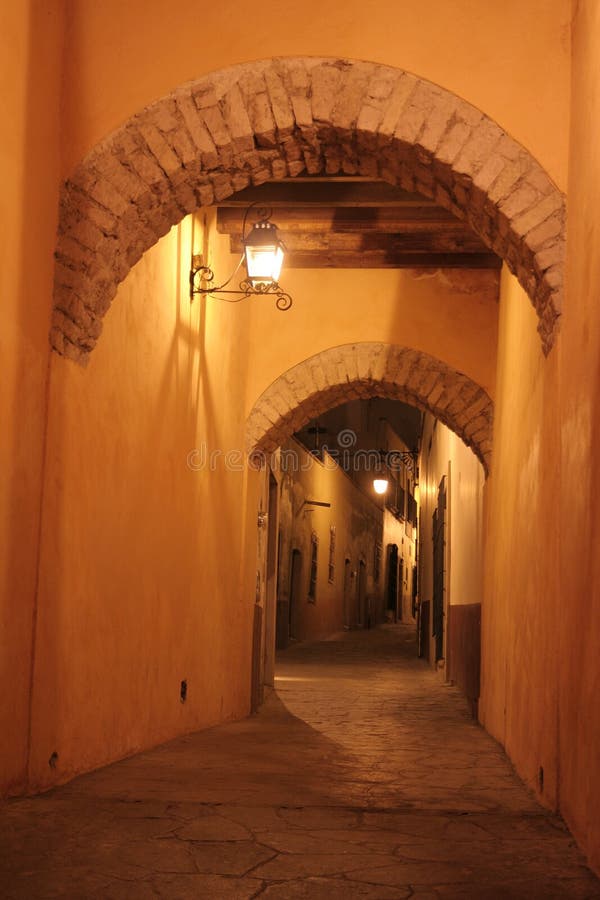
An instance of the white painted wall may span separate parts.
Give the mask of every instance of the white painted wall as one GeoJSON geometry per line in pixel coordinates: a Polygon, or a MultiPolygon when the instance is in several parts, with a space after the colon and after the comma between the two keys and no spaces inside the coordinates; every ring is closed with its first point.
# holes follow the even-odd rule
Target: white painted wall
{"type": "MultiPolygon", "coordinates": [[[[484,474],[482,465],[470,449],[451,431],[430,415],[425,414],[421,449],[419,494],[420,506],[419,566],[421,579],[419,590],[420,600],[433,602],[433,515],[437,502],[439,484],[445,474],[447,478],[447,493],[445,575],[445,605],[463,605],[481,603],[483,579],[482,561],[483,549],[483,498],[484,474]]],[[[430,659],[433,659],[433,643],[430,641],[430,659]]],[[[431,637],[432,624],[430,616],[429,633],[431,637]]]]}

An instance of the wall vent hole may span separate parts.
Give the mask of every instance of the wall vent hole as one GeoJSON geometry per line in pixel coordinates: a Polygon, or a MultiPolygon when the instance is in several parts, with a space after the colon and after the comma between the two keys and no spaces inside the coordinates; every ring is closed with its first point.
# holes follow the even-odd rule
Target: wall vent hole
{"type": "Polygon", "coordinates": [[[538,777],[538,781],[539,789],[540,793],[543,793],[544,789],[544,770],[542,766],[539,767],[538,777]]]}
{"type": "Polygon", "coordinates": [[[180,697],[181,703],[185,703],[187,698],[187,680],[182,680],[180,687],[180,697]]]}
{"type": "Polygon", "coordinates": [[[48,761],[49,767],[53,769],[56,769],[58,758],[58,754],[55,750],[51,755],[48,761]]]}

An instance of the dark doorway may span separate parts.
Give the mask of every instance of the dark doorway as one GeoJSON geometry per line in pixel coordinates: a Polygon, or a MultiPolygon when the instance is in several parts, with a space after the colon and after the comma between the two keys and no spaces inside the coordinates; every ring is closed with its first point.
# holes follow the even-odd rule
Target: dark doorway
{"type": "Polygon", "coordinates": [[[433,635],[435,639],[435,662],[444,658],[444,604],[445,582],[445,535],[446,513],[446,476],[441,479],[439,487],[437,507],[433,514],[433,635]]]}
{"type": "Polygon", "coordinates": [[[401,621],[403,617],[403,609],[404,565],[404,559],[400,556],[398,566],[398,585],[397,608],[397,620],[401,621]]]}
{"type": "Polygon", "coordinates": [[[357,618],[359,627],[369,627],[370,625],[367,610],[366,585],[366,564],[364,560],[360,560],[359,565],[358,587],[357,594],[357,618]]]}
{"type": "MultiPolygon", "coordinates": [[[[251,712],[256,713],[262,703],[264,691],[261,675],[261,653],[262,637],[263,609],[261,605],[257,602],[254,607],[253,628],[252,662],[251,681],[251,712]]],[[[257,596],[259,596],[260,588],[260,573],[257,573],[257,596]]]]}
{"type": "Polygon", "coordinates": [[[297,612],[301,594],[302,558],[301,550],[294,549],[291,556],[290,579],[289,606],[288,633],[289,640],[297,638],[297,612]]]}
{"type": "Polygon", "coordinates": [[[395,622],[397,615],[398,587],[398,546],[395,544],[388,544],[387,549],[387,610],[395,622]]]}
{"type": "Polygon", "coordinates": [[[263,678],[265,685],[274,686],[275,648],[277,596],[278,550],[279,541],[278,510],[278,487],[276,479],[270,473],[269,480],[268,511],[267,522],[267,550],[265,596],[265,617],[264,626],[265,636],[264,645],[263,678]]]}
{"type": "Polygon", "coordinates": [[[350,618],[350,602],[352,582],[352,572],[350,559],[346,558],[344,566],[343,604],[343,621],[345,629],[350,629],[351,625],[350,618]]]}

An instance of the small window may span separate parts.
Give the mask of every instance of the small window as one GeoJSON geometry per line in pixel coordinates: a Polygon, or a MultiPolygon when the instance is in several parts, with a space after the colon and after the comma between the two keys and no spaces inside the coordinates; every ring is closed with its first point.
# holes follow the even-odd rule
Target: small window
{"type": "Polygon", "coordinates": [[[318,546],[319,540],[316,532],[313,532],[311,538],[311,554],[310,577],[308,596],[309,602],[316,602],[317,571],[317,566],[318,546]]]}
{"type": "Polygon", "coordinates": [[[336,526],[331,524],[330,529],[329,552],[328,575],[329,583],[333,583],[335,574],[335,556],[336,534],[336,526]]]}
{"type": "Polygon", "coordinates": [[[407,497],[407,520],[411,523],[413,527],[417,527],[417,504],[415,499],[411,492],[407,497]]]}
{"type": "Polygon", "coordinates": [[[380,580],[381,562],[382,548],[382,544],[376,541],[374,549],[374,582],[378,584],[380,580]]]}

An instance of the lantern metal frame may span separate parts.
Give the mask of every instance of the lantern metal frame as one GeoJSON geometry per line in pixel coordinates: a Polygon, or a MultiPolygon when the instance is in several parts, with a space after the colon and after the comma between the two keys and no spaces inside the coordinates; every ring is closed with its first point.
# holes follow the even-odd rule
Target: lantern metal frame
{"type": "Polygon", "coordinates": [[[283,244],[277,236],[277,226],[270,222],[272,210],[252,204],[245,212],[242,230],[242,240],[244,251],[232,275],[223,284],[215,285],[215,276],[213,270],[205,264],[201,255],[194,255],[189,275],[190,293],[190,300],[193,301],[195,295],[215,296],[225,302],[236,303],[253,296],[270,296],[275,298],[275,307],[281,311],[287,311],[294,304],[291,295],[283,290],[276,280],[265,280],[254,282],[250,276],[240,281],[238,289],[229,289],[228,285],[232,282],[241,267],[247,260],[246,248],[264,243],[264,230],[275,230],[274,241],[284,250],[283,244]],[[253,223],[250,233],[246,234],[247,221],[251,210],[257,213],[257,221],[253,223]],[[262,241],[252,242],[253,234],[260,235],[262,241]]]}

